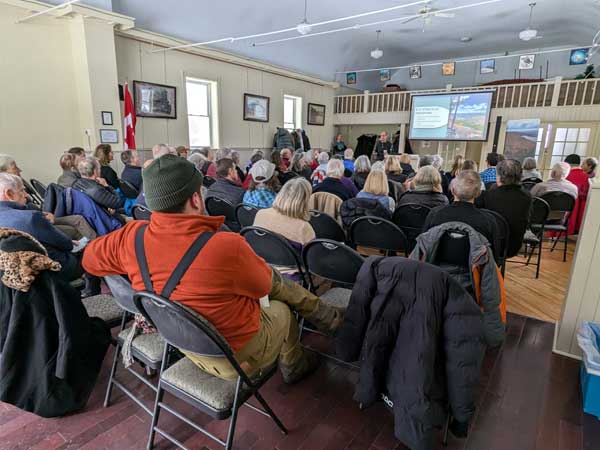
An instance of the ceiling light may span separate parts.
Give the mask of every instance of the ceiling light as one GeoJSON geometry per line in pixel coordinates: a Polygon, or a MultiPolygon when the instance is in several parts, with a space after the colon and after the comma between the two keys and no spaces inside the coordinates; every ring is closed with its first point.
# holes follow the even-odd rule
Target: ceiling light
{"type": "Polygon", "coordinates": [[[371,51],[370,56],[374,59],[378,59],[382,57],[383,56],[383,52],[381,49],[377,48],[376,49],[371,51]]]}
{"type": "Polygon", "coordinates": [[[312,25],[308,23],[306,19],[299,24],[298,24],[296,28],[299,34],[304,35],[309,34],[312,30],[312,25]]]}
{"type": "Polygon", "coordinates": [[[533,29],[525,29],[519,33],[519,39],[524,41],[528,41],[533,39],[537,37],[537,30],[533,29]]]}
{"type": "Polygon", "coordinates": [[[472,37],[468,36],[464,36],[460,38],[460,41],[464,43],[467,43],[472,41],[472,37]]]}

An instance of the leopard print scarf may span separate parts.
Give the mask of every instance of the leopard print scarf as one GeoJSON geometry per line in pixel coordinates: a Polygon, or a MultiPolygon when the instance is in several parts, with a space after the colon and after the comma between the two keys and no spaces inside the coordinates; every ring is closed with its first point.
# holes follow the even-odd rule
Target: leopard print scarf
{"type": "Polygon", "coordinates": [[[30,240],[39,246],[43,253],[28,251],[7,252],[0,250],[0,270],[2,274],[1,280],[4,285],[10,288],[24,292],[28,292],[36,277],[39,273],[45,270],[60,271],[62,265],[48,257],[47,252],[41,243],[28,234],[14,229],[0,227],[0,239],[12,236],[21,236],[30,240]]]}

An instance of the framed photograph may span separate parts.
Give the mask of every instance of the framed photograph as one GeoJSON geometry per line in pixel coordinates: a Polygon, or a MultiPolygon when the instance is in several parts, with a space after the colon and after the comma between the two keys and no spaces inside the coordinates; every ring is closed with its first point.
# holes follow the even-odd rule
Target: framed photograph
{"type": "Polygon", "coordinates": [[[442,64],[442,75],[445,76],[451,76],[455,75],[455,62],[448,62],[442,64]]]}
{"type": "Polygon", "coordinates": [[[102,111],[102,124],[105,125],[113,125],[113,121],[112,112],[108,111],[102,111]]]}
{"type": "Polygon", "coordinates": [[[535,54],[530,54],[532,55],[521,55],[519,59],[519,70],[529,70],[534,68],[535,58],[535,54]]]}
{"type": "Polygon", "coordinates": [[[269,122],[269,112],[270,98],[268,97],[244,93],[243,115],[243,119],[248,121],[269,122]]]}
{"type": "Polygon", "coordinates": [[[308,103],[307,124],[312,125],[324,126],[325,122],[325,116],[326,106],[320,104],[308,103]]]}
{"type": "Polygon", "coordinates": [[[410,80],[411,79],[420,79],[421,77],[421,66],[411,66],[409,69],[410,80]]]}
{"type": "Polygon", "coordinates": [[[137,117],[177,119],[176,98],[176,87],[133,80],[134,94],[134,98],[135,112],[137,117]]]}
{"type": "Polygon", "coordinates": [[[118,135],[118,130],[114,129],[100,129],[100,139],[101,143],[111,144],[115,144],[119,142],[118,135]]]}
{"type": "Polygon", "coordinates": [[[357,80],[357,74],[356,72],[346,73],[346,81],[348,85],[355,84],[356,84],[357,80]]]}
{"type": "Polygon", "coordinates": [[[391,78],[391,71],[388,69],[381,69],[379,72],[380,77],[380,81],[385,82],[385,81],[389,81],[391,78]]]}
{"type": "Polygon", "coordinates": [[[580,48],[571,50],[570,54],[569,65],[578,65],[587,64],[589,57],[589,48],[580,48]]]}
{"type": "Polygon", "coordinates": [[[480,74],[487,74],[494,73],[495,69],[495,59],[488,59],[484,60],[480,60],[480,74]]]}

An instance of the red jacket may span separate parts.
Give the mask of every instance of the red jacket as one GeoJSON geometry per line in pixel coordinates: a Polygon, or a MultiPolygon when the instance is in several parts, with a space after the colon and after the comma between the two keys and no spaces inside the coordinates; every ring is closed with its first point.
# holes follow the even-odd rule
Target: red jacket
{"type": "Polygon", "coordinates": [[[577,186],[578,190],[578,196],[569,220],[568,235],[578,234],[583,222],[585,208],[590,187],[590,180],[587,174],[579,167],[573,167],[566,179],[577,186]]]}
{"type": "MultiPolygon", "coordinates": [[[[260,321],[260,307],[258,299],[268,294],[271,288],[271,269],[264,260],[257,256],[242,237],[234,233],[221,232],[212,237],[192,264],[173,293],[171,299],[179,302],[200,313],[216,327],[235,351],[239,351],[258,332],[260,321]]],[[[145,233],[144,240],[149,269],[155,292],[160,294],[168,278],[191,244],[200,233],[208,231],[216,232],[223,223],[223,217],[200,216],[185,214],[170,214],[154,212],[145,233]]],[[[83,266],[87,272],[97,276],[113,274],[127,274],[135,290],[143,290],[144,286],[135,254],[135,232],[145,221],[131,221],[121,229],[91,242],[86,248],[83,258],[83,266]]]]}

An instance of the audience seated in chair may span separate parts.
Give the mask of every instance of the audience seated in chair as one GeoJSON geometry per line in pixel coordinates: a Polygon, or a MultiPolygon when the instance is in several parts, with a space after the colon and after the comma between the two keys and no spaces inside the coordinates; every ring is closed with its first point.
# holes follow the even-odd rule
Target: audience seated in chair
{"type": "MultiPolygon", "coordinates": [[[[316,368],[317,362],[313,354],[306,352],[300,345],[298,324],[290,308],[328,333],[337,329],[341,322],[341,312],[322,303],[319,298],[295,283],[285,279],[256,255],[241,236],[227,232],[217,232],[223,224],[223,217],[204,216],[204,202],[201,196],[202,174],[190,163],[173,155],[167,155],[156,160],[142,172],[147,204],[153,212],[149,226],[143,232],[143,241],[154,292],[160,293],[175,267],[196,237],[205,233],[213,233],[170,297],[202,315],[217,328],[235,352],[235,357],[250,376],[278,361],[286,383],[297,382],[316,368]],[[268,296],[269,306],[261,308],[259,300],[268,296]],[[164,185],[172,186],[168,195],[164,195],[164,185]],[[172,230],[185,230],[176,233],[172,230]]],[[[85,269],[96,275],[127,274],[135,290],[144,290],[144,285],[135,252],[136,235],[144,221],[132,221],[120,230],[92,242],[85,251],[83,261],[85,269]]],[[[186,355],[203,370],[219,378],[236,380],[237,374],[225,358],[212,358],[194,354],[186,355]]]]}
{"type": "Polygon", "coordinates": [[[249,173],[251,178],[249,189],[243,196],[243,203],[260,208],[270,208],[275,200],[276,194],[280,187],[280,183],[275,173],[275,164],[263,159],[254,164],[249,173]]]}
{"type": "Polygon", "coordinates": [[[423,228],[424,232],[439,225],[450,222],[461,222],[470,226],[476,231],[484,235],[494,250],[495,236],[496,232],[494,222],[482,211],[475,208],[475,199],[481,194],[481,180],[478,173],[474,171],[462,171],[454,180],[452,184],[452,193],[454,197],[454,202],[448,205],[440,206],[433,208],[428,215],[423,228]]]}
{"type": "Polygon", "coordinates": [[[30,209],[41,209],[43,200],[34,188],[22,176],[22,172],[15,160],[12,156],[4,154],[0,154],[0,173],[7,173],[12,174],[20,178],[24,186],[27,196],[27,204],[30,209]]]}
{"type": "MultiPolygon", "coordinates": [[[[273,151],[270,156],[270,160],[275,166],[275,172],[276,176],[279,181],[280,185],[284,185],[288,181],[298,176],[292,171],[289,162],[284,162],[279,152],[273,151]]],[[[283,149],[282,151],[284,155],[291,157],[291,150],[287,149],[283,149]]]]}
{"type": "Polygon", "coordinates": [[[346,148],[343,153],[343,159],[345,170],[345,176],[349,178],[351,177],[354,172],[354,153],[353,149],[349,148],[346,148]]]}
{"type": "Polygon", "coordinates": [[[403,194],[399,200],[397,206],[412,203],[427,206],[431,208],[448,204],[448,199],[443,193],[441,183],[441,175],[436,169],[429,165],[419,168],[415,176],[409,182],[411,189],[403,194]]]}
{"type": "Polygon", "coordinates": [[[541,174],[537,169],[537,161],[533,156],[524,158],[522,167],[523,169],[521,177],[522,180],[531,179],[537,179],[541,180],[542,178],[541,174]]]}
{"type": "Polygon", "coordinates": [[[73,185],[73,189],[85,194],[100,206],[107,209],[111,215],[115,214],[116,210],[123,206],[123,201],[116,192],[100,175],[100,165],[97,159],[93,157],[85,157],[78,165],[78,170],[81,176],[73,185]]]}
{"type": "Polygon", "coordinates": [[[480,173],[481,180],[484,184],[491,183],[496,183],[496,167],[499,161],[499,157],[498,153],[492,152],[487,154],[486,159],[487,169],[480,173]]]}
{"type": "Polygon", "coordinates": [[[589,191],[591,185],[589,176],[581,165],[581,157],[577,154],[570,154],[565,158],[565,162],[569,164],[571,167],[569,174],[566,179],[572,183],[577,187],[578,194],[569,222],[568,235],[578,234],[582,225],[589,191]]]}
{"type": "MultiPolygon", "coordinates": [[[[2,334],[0,341],[0,401],[12,404],[22,409],[43,417],[59,417],[81,410],[86,404],[101,371],[102,363],[111,339],[109,329],[101,319],[89,317],[79,297],[79,293],[61,278],[59,272],[60,264],[48,257],[46,250],[31,236],[14,229],[0,228],[0,270],[3,274],[0,286],[0,327],[2,334]]],[[[31,227],[39,231],[38,225],[49,228],[40,213],[29,212],[34,223],[31,227]]],[[[12,175],[2,174],[3,179],[12,175]]]]}
{"type": "Polygon", "coordinates": [[[141,191],[142,185],[142,181],[141,172],[142,170],[138,153],[136,150],[124,150],[121,154],[121,161],[125,166],[121,174],[121,179],[129,183],[139,191],[141,191]]]}
{"type": "Polygon", "coordinates": [[[384,172],[377,170],[372,170],[366,181],[363,189],[357,194],[356,198],[372,199],[377,200],[382,206],[390,211],[390,213],[394,211],[395,207],[395,202],[393,198],[389,196],[389,187],[387,177],[384,172]]]}
{"type": "Polygon", "coordinates": [[[310,224],[309,201],[311,194],[311,186],[309,182],[303,178],[298,177],[285,184],[277,195],[271,208],[266,209],[262,209],[255,215],[254,225],[274,232],[284,237],[293,243],[301,246],[314,239],[315,239],[315,232],[310,224]]]}
{"type": "Polygon", "coordinates": [[[327,175],[327,167],[329,160],[329,154],[325,152],[320,152],[317,157],[318,166],[314,170],[311,176],[311,180],[313,187],[323,182],[327,175]]]}
{"type": "Polygon", "coordinates": [[[215,197],[226,200],[234,206],[242,202],[245,193],[238,176],[235,163],[232,159],[224,158],[220,160],[216,163],[218,179],[207,189],[206,198],[215,197]]]}
{"type": "Polygon", "coordinates": [[[62,155],[59,161],[60,166],[63,172],[59,177],[56,183],[64,187],[71,187],[80,177],[79,173],[77,169],[77,163],[83,158],[79,158],[71,153],[66,153],[62,155]]]}
{"type": "Polygon", "coordinates": [[[105,180],[107,184],[115,190],[119,188],[119,179],[117,174],[113,168],[110,165],[114,158],[111,146],[108,144],[99,144],[96,148],[94,154],[95,158],[99,161],[101,167],[100,170],[100,177],[105,180]]]}
{"type": "Polygon", "coordinates": [[[213,178],[217,178],[216,167],[215,162],[215,151],[209,148],[203,148],[197,151],[201,154],[207,159],[205,163],[201,169],[202,175],[207,175],[213,178]]]}
{"type": "Polygon", "coordinates": [[[369,159],[366,155],[361,155],[354,161],[354,172],[351,178],[358,190],[362,190],[369,174],[371,170],[371,163],[369,159]]]}
{"type": "Polygon", "coordinates": [[[577,200],[578,194],[578,189],[576,185],[569,181],[567,179],[571,169],[569,164],[565,162],[557,162],[552,168],[549,181],[536,184],[531,190],[531,195],[535,197],[540,197],[549,192],[557,191],[564,192],[570,195],[577,200]]]}
{"type": "Polygon", "coordinates": [[[313,193],[326,192],[338,196],[343,201],[356,196],[356,189],[350,179],[344,177],[344,165],[342,160],[338,159],[332,159],[327,163],[326,178],[320,183],[313,187],[313,193]]]}
{"type": "Polygon", "coordinates": [[[311,181],[312,169],[309,163],[306,158],[307,152],[296,151],[292,157],[290,168],[290,170],[298,176],[303,178],[310,182],[311,181]]]}
{"type": "Polygon", "coordinates": [[[245,181],[246,177],[246,175],[240,166],[240,156],[238,151],[233,150],[230,155],[235,165],[235,169],[239,179],[241,185],[245,181]]]}
{"type": "Polygon", "coordinates": [[[522,189],[520,182],[521,178],[521,166],[519,162],[515,160],[510,159],[499,162],[496,168],[497,172],[497,186],[482,193],[476,200],[477,207],[497,212],[508,222],[510,228],[509,241],[509,246],[507,252],[507,257],[512,257],[518,254],[521,247],[524,235],[528,225],[530,211],[532,199],[530,194],[526,190],[522,189]]]}

